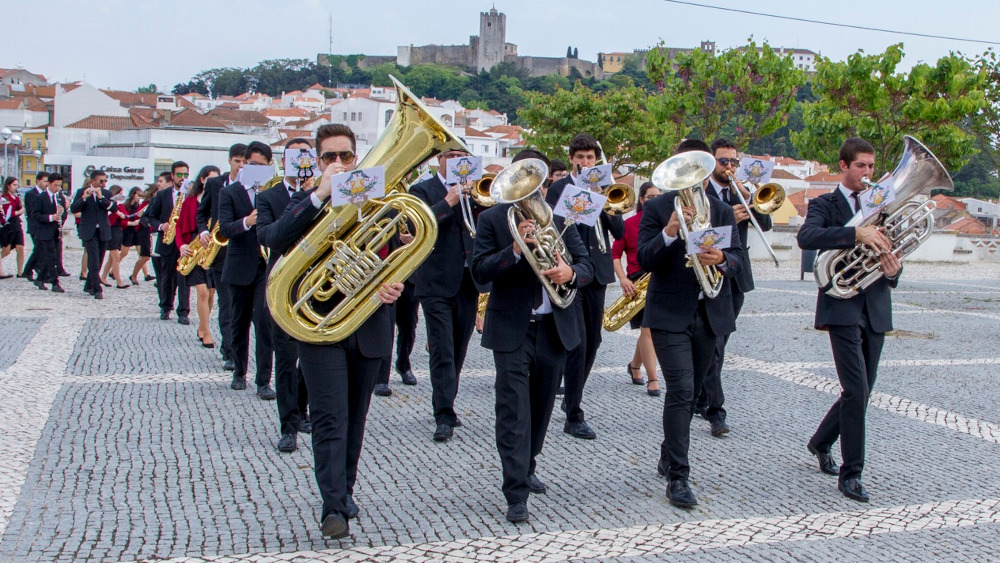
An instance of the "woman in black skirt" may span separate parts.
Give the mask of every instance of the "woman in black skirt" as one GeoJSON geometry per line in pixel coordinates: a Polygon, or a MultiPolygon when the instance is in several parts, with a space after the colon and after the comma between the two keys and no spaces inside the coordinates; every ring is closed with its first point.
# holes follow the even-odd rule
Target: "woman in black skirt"
{"type": "Polygon", "coordinates": [[[123,283],[120,271],[120,250],[122,246],[126,214],[123,203],[124,199],[123,188],[119,185],[112,185],[109,190],[116,205],[109,210],[109,222],[111,229],[111,239],[108,243],[107,248],[109,258],[106,262],[100,278],[101,284],[110,287],[107,278],[109,271],[117,283],[117,289],[128,289],[129,285],[123,283]]]}
{"type": "Polygon", "coordinates": [[[138,187],[132,187],[124,205],[127,216],[127,226],[123,235],[123,244],[122,259],[126,256],[130,248],[137,247],[139,257],[136,261],[130,279],[131,285],[138,285],[138,275],[141,271],[145,277],[145,281],[151,281],[155,279],[150,273],[148,263],[151,256],[151,232],[149,228],[141,225],[140,219],[152,196],[155,192],[155,187],[144,191],[138,187]]]}
{"type": "MultiPolygon", "coordinates": [[[[21,273],[23,268],[24,260],[24,237],[21,218],[25,211],[18,194],[19,182],[15,177],[7,177],[4,181],[2,193],[0,197],[0,243],[0,260],[9,255],[11,251],[16,251],[16,272],[21,273]]],[[[4,274],[2,267],[2,262],[0,262],[0,279],[12,278],[14,274],[4,274]]]]}
{"type": "MultiPolygon", "coordinates": [[[[189,190],[182,204],[176,226],[175,243],[178,247],[182,257],[189,256],[193,251],[189,244],[199,236],[196,219],[198,205],[204,193],[205,182],[209,179],[220,175],[220,168],[210,165],[202,168],[189,190]]],[[[215,348],[209,323],[214,296],[214,285],[208,272],[198,264],[185,278],[189,287],[194,287],[197,295],[197,311],[199,321],[197,335],[202,345],[206,348],[215,348]]]]}

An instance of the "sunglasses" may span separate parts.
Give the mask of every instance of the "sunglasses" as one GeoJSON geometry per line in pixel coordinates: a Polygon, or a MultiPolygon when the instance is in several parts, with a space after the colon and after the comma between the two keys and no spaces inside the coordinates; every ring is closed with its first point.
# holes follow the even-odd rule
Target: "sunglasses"
{"type": "Polygon", "coordinates": [[[319,158],[326,164],[331,164],[339,158],[343,164],[349,164],[354,161],[355,155],[353,151],[330,151],[322,154],[319,158]]]}
{"type": "Polygon", "coordinates": [[[174,173],[174,176],[178,178],[188,178],[190,175],[190,173],[174,173]]]}
{"type": "Polygon", "coordinates": [[[736,158],[718,158],[718,162],[724,166],[737,165],[740,163],[740,160],[736,158]]]}

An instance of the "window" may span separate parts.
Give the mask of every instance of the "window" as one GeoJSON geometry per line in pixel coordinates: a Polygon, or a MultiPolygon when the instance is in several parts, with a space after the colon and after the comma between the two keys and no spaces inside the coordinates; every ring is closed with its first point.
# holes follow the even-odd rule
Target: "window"
{"type": "Polygon", "coordinates": [[[347,112],[343,112],[343,116],[342,121],[347,121],[347,112]]]}
{"type": "Polygon", "coordinates": [[[486,144],[482,145],[482,150],[483,154],[488,154],[488,145],[484,145],[486,144]]]}
{"type": "Polygon", "coordinates": [[[356,120],[356,112],[351,112],[350,122],[351,120],[352,122],[356,120]]]}
{"type": "Polygon", "coordinates": [[[362,114],[361,112],[358,112],[358,121],[363,121],[362,114]]]}

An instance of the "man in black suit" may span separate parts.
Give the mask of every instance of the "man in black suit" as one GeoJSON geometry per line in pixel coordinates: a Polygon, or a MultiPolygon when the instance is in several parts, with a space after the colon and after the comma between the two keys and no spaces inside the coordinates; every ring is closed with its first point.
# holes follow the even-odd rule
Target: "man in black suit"
{"type": "Polygon", "coordinates": [[[842,393],[830,409],[807,445],[808,450],[818,457],[821,472],[839,476],[838,488],[846,497],[866,503],[870,498],[861,481],[865,455],[865,417],[870,393],[875,381],[885,333],[892,330],[891,289],[896,287],[902,267],[900,261],[891,251],[891,241],[874,226],[844,227],[860,208],[859,194],[867,188],[861,179],[871,178],[875,161],[875,150],[866,140],[855,137],[846,140],[839,151],[840,166],[844,176],[838,188],[809,202],[806,218],[796,237],[801,249],[827,251],[852,248],[860,242],[880,252],[883,277],[850,299],[833,298],[825,293],[830,286],[818,289],[815,328],[828,331],[842,393]],[[840,436],[843,462],[838,472],[829,450],[840,436]]]}
{"type": "MultiPolygon", "coordinates": [[[[238,175],[244,164],[247,145],[240,143],[235,143],[229,149],[228,163],[230,167],[229,173],[209,179],[206,183],[205,192],[199,204],[196,219],[203,246],[207,246],[210,240],[211,232],[218,223],[218,206],[219,194],[222,188],[237,181],[238,175]]],[[[235,370],[235,363],[233,359],[231,326],[232,318],[232,297],[229,285],[222,280],[226,253],[225,245],[219,251],[210,269],[217,296],[219,329],[222,337],[221,348],[225,370],[235,370]]]]}
{"type": "Polygon", "coordinates": [[[686,242],[680,238],[680,220],[691,223],[696,209],[683,207],[683,217],[678,217],[675,211],[676,192],[668,193],[644,204],[638,240],[638,260],[643,270],[651,274],[646,297],[643,325],[649,327],[666,386],[663,416],[664,436],[657,470],[669,477],[667,495],[672,505],[685,508],[698,505],[688,483],[690,468],[688,460],[691,416],[694,398],[700,390],[714,354],[716,339],[735,330],[735,317],[732,305],[731,280],[739,274],[745,260],[732,208],[708,196],[710,226],[732,226],[731,246],[724,250],[706,247],[694,259],[707,266],[715,266],[724,278],[717,296],[711,299],[705,294],[692,268],[686,265],[687,255],[686,242]]]}
{"type": "MultiPolygon", "coordinates": [[[[566,353],[580,344],[579,309],[572,304],[564,309],[554,306],[538,277],[515,242],[506,218],[511,204],[500,204],[484,211],[478,221],[472,265],[472,270],[480,284],[493,284],[485,317],[482,345],[493,351],[496,368],[496,439],[503,472],[502,488],[508,507],[506,518],[512,522],[526,522],[529,516],[526,502],[530,493],[543,494],[546,486],[535,474],[537,456],[541,453],[560,377],[566,366],[566,353]]],[[[584,286],[592,280],[593,270],[588,253],[575,229],[567,229],[562,236],[573,262],[570,266],[560,258],[558,266],[543,272],[553,283],[577,287],[584,286]]],[[[521,238],[532,225],[527,219],[519,224],[521,238]]],[[[553,226],[558,231],[563,231],[562,217],[554,217],[553,226]]],[[[524,238],[528,244],[535,244],[535,240],[524,238]]]]}
{"type": "MultiPolygon", "coordinates": [[[[754,283],[748,245],[749,213],[753,214],[762,230],[769,231],[773,227],[770,216],[745,207],[733,190],[738,188],[746,201],[750,201],[751,193],[738,181],[732,184],[728,172],[735,174],[740,162],[735,144],[727,139],[719,138],[712,143],[711,150],[716,159],[716,164],[707,189],[708,195],[732,207],[743,247],[747,259],[740,273],[731,281],[734,311],[737,319],[744,302],[746,293],[754,289],[754,283]]],[[[701,394],[697,397],[696,410],[710,422],[712,436],[721,437],[730,432],[726,419],[721,373],[729,335],[725,335],[718,340],[711,367],[706,377],[701,394]]]]}
{"type": "MultiPolygon", "coordinates": [[[[219,211],[220,233],[229,240],[222,280],[230,285],[233,306],[231,328],[235,366],[231,388],[235,390],[245,390],[248,365],[250,326],[252,321],[254,327],[257,395],[261,400],[273,400],[276,396],[270,385],[272,366],[272,345],[270,331],[270,319],[265,302],[267,264],[262,255],[256,229],[258,212],[255,205],[256,191],[254,186],[247,187],[238,181],[223,188],[219,195],[219,211]]],[[[248,145],[245,160],[248,165],[272,165],[272,152],[269,146],[255,140],[248,145]]]]}
{"type": "MultiPolygon", "coordinates": [[[[268,311],[274,356],[274,379],[280,427],[280,438],[276,448],[281,452],[289,453],[297,450],[297,434],[307,419],[308,394],[298,364],[298,356],[295,341],[276,324],[268,311]]],[[[299,177],[287,175],[294,171],[286,170],[286,175],[281,184],[259,193],[256,198],[257,218],[256,230],[258,241],[263,248],[270,248],[268,237],[276,221],[282,214],[294,195],[303,189],[310,189],[313,183],[311,177],[303,186],[299,177]]],[[[301,149],[312,149],[310,142],[303,138],[293,138],[286,142],[284,149],[285,154],[296,153],[301,149]]],[[[280,256],[279,252],[270,252],[266,272],[268,276],[280,256]]],[[[264,307],[268,307],[265,298],[264,307]]]]}
{"type": "Polygon", "coordinates": [[[27,190],[24,198],[26,230],[32,242],[32,251],[25,263],[21,272],[18,273],[18,277],[26,278],[30,281],[34,281],[34,272],[39,269],[38,265],[39,251],[38,246],[35,240],[34,230],[35,226],[33,217],[34,213],[34,206],[37,196],[46,194],[49,182],[49,172],[41,171],[36,174],[36,185],[27,190]]]}
{"type": "Polygon", "coordinates": [[[112,239],[108,213],[115,205],[108,190],[103,187],[107,184],[107,174],[100,170],[94,170],[90,176],[92,186],[78,190],[71,205],[71,213],[81,213],[78,231],[87,255],[88,276],[84,286],[84,291],[90,294],[96,299],[103,299],[103,291],[100,280],[100,270],[106,250],[106,243],[112,239]]]}
{"type": "MultiPolygon", "coordinates": [[[[184,194],[181,188],[190,175],[188,165],[182,161],[177,161],[171,164],[170,186],[159,190],[152,199],[140,221],[158,234],[155,250],[159,257],[159,271],[157,275],[157,285],[159,296],[160,320],[168,320],[170,312],[173,307],[176,293],[178,303],[177,308],[178,324],[189,325],[188,317],[190,310],[189,301],[190,290],[184,276],[179,275],[176,268],[180,256],[178,246],[172,241],[168,243],[163,240],[165,232],[169,229],[169,220],[175,207],[182,205],[184,194]]],[[[165,178],[161,173],[160,178],[165,178]]]]}
{"type": "Polygon", "coordinates": [[[55,247],[58,232],[64,219],[65,208],[60,204],[60,200],[57,195],[62,189],[62,177],[57,174],[52,174],[51,179],[47,181],[48,190],[40,193],[35,192],[31,206],[33,215],[31,221],[34,226],[34,238],[38,253],[37,262],[38,275],[34,283],[40,290],[46,290],[45,283],[52,283],[51,290],[57,293],[65,293],[59,282],[58,278],[57,257],[55,247]]]}
{"type": "MultiPolygon", "coordinates": [[[[325,536],[336,539],[349,535],[348,519],[356,517],[360,511],[353,497],[367,414],[373,389],[382,360],[390,355],[392,322],[387,307],[378,308],[352,335],[336,343],[318,344],[299,342],[297,346],[301,369],[309,391],[309,408],[313,424],[312,439],[316,480],[323,500],[321,531],[325,536]]],[[[346,126],[337,124],[319,127],[316,139],[323,174],[318,189],[297,193],[267,234],[267,241],[272,253],[284,254],[310,229],[321,209],[329,200],[332,175],[353,169],[356,161],[355,134],[346,126]]],[[[382,304],[390,304],[398,298],[403,284],[395,283],[381,287],[378,297],[382,304]]]]}
{"type": "Polygon", "coordinates": [[[446,164],[449,159],[469,155],[465,150],[450,150],[437,156],[438,172],[434,177],[411,186],[409,193],[421,199],[432,209],[438,224],[438,235],[433,251],[413,276],[416,296],[423,310],[429,347],[429,367],[432,390],[432,403],[436,425],[433,437],[434,441],[446,441],[452,437],[454,428],[462,425],[454,409],[461,371],[474,327],[479,290],[470,273],[469,265],[473,247],[472,237],[464,222],[460,200],[468,194],[469,189],[456,184],[446,185],[446,164]]]}
{"type": "MultiPolygon", "coordinates": [[[[617,239],[624,237],[624,222],[621,216],[612,216],[602,211],[600,215],[600,231],[595,227],[579,223],[575,227],[588,251],[595,271],[593,281],[580,287],[577,293],[576,300],[582,311],[582,344],[569,352],[565,375],[565,393],[563,409],[566,413],[564,432],[581,439],[595,439],[596,434],[586,421],[584,412],[581,405],[584,388],[595,361],[598,349],[602,341],[602,323],[607,285],[615,280],[609,234],[617,239]],[[600,241],[603,237],[603,251],[600,241]]],[[[562,194],[566,185],[575,185],[575,176],[582,170],[596,165],[601,156],[601,147],[593,136],[583,133],[575,136],[569,144],[571,174],[553,183],[546,192],[545,200],[551,206],[555,206],[562,194]]]]}
{"type": "MultiPolygon", "coordinates": [[[[156,190],[154,196],[162,191],[167,190],[173,187],[173,177],[171,172],[167,171],[159,174],[156,180],[155,185],[156,190]]],[[[153,248],[151,259],[155,279],[154,284],[159,292],[161,265],[162,259],[157,246],[153,248]]],[[[166,320],[163,316],[161,311],[161,319],[166,320]]],[[[152,197],[149,203],[152,204],[152,197]]],[[[142,224],[142,217],[140,221],[142,224]]],[[[148,213],[148,207],[146,212],[148,213]]]]}

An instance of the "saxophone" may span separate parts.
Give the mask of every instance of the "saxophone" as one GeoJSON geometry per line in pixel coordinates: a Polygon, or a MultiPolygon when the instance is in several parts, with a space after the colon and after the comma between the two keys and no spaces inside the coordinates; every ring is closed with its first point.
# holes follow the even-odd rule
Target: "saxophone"
{"type": "Polygon", "coordinates": [[[624,294],[614,301],[604,312],[602,325],[605,330],[613,332],[621,328],[645,307],[646,293],[650,276],[647,272],[634,283],[635,293],[630,297],[624,294]]]}
{"type": "Polygon", "coordinates": [[[227,238],[221,235],[219,222],[217,221],[211,230],[209,243],[204,249],[200,256],[200,263],[203,268],[207,269],[211,267],[222,247],[227,246],[229,242],[227,238]]]}
{"type": "Polygon", "coordinates": [[[172,244],[174,241],[176,233],[176,225],[185,195],[182,191],[178,196],[177,200],[168,219],[168,226],[163,235],[162,240],[164,244],[172,244]]]}

